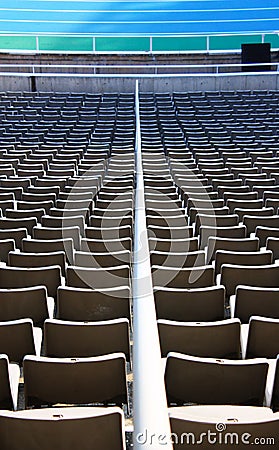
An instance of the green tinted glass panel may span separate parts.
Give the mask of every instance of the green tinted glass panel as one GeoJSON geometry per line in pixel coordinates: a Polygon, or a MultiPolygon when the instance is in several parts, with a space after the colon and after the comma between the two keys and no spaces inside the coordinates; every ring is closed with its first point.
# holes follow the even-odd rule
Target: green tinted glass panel
{"type": "Polygon", "coordinates": [[[13,50],[11,49],[20,50],[36,50],[36,37],[34,36],[0,36],[0,49],[5,50],[13,50]]]}
{"type": "Polygon", "coordinates": [[[149,51],[150,43],[149,38],[147,37],[97,37],[95,43],[95,47],[96,51],[119,51],[123,52],[127,51],[144,52],[149,51]]]}
{"type": "Polygon", "coordinates": [[[206,37],[154,37],[152,40],[152,47],[153,51],[198,51],[196,50],[206,51],[206,37]]]}
{"type": "Polygon", "coordinates": [[[266,36],[265,34],[264,41],[265,43],[269,43],[271,44],[271,48],[276,49],[274,48],[278,49],[279,47],[279,38],[278,34],[267,34],[266,36]]]}
{"type": "Polygon", "coordinates": [[[241,44],[252,43],[261,43],[262,39],[261,35],[232,35],[228,36],[210,36],[209,41],[209,49],[212,50],[234,50],[241,49],[241,44]]]}
{"type": "MultiPolygon", "coordinates": [[[[148,52],[150,49],[150,41],[149,37],[120,37],[95,37],[95,50],[98,52],[148,52]]],[[[42,36],[39,36],[38,39],[39,50],[69,52],[69,51],[82,52],[93,52],[93,37],[42,36]]],[[[167,36],[163,37],[152,37],[152,50],[165,52],[172,51],[207,51],[207,41],[206,36],[200,36],[174,37],[167,36]]],[[[240,50],[243,43],[262,43],[262,35],[258,35],[245,35],[209,36],[209,50],[240,50]]],[[[29,51],[36,50],[36,36],[0,36],[0,51],[11,50],[25,50],[29,51]]],[[[275,33],[271,33],[264,36],[264,43],[270,43],[272,49],[279,49],[279,36],[275,33]]]]}
{"type": "Polygon", "coordinates": [[[93,51],[93,39],[89,37],[90,38],[84,37],[69,37],[49,36],[51,37],[45,36],[39,36],[39,50],[62,51],[93,51]]]}

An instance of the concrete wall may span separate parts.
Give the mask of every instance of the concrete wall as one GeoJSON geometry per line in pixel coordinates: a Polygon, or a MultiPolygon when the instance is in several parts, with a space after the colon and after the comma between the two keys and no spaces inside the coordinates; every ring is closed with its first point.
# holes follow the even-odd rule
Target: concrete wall
{"type": "Polygon", "coordinates": [[[235,75],[230,74],[222,75],[194,75],[174,77],[170,76],[166,78],[162,77],[150,78],[140,78],[140,90],[143,91],[165,92],[182,91],[208,91],[231,90],[242,90],[271,89],[275,90],[279,89],[279,74],[275,73],[267,74],[243,74],[242,73],[235,75]]]}
{"type": "Polygon", "coordinates": [[[22,77],[10,75],[5,75],[7,76],[0,76],[0,91],[4,92],[7,91],[25,91],[29,92],[31,89],[31,77],[22,77]]]}
{"type": "Polygon", "coordinates": [[[38,91],[75,92],[134,92],[136,79],[139,80],[140,91],[145,92],[204,91],[233,90],[255,90],[259,89],[275,90],[279,90],[279,72],[270,72],[272,73],[238,74],[214,75],[210,74],[206,75],[180,75],[176,76],[172,75],[166,76],[161,75],[155,76],[129,76],[125,77],[119,76],[94,76],[90,77],[84,76],[56,76],[52,75],[46,76],[12,75],[0,75],[0,91],[27,91],[34,90],[38,91]]]}
{"type": "Polygon", "coordinates": [[[74,74],[69,77],[59,76],[61,77],[49,77],[43,76],[35,78],[36,90],[39,91],[53,91],[62,92],[66,91],[79,92],[87,92],[91,93],[98,92],[134,92],[135,88],[135,78],[127,77],[128,78],[120,77],[112,78],[107,76],[103,77],[95,76],[97,77],[75,77],[74,74]]]}

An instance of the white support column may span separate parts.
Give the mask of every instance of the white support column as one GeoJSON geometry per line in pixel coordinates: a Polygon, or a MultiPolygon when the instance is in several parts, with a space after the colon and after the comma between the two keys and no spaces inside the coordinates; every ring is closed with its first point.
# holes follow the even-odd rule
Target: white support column
{"type": "Polygon", "coordinates": [[[139,90],[137,79],[136,84],[136,177],[135,210],[134,251],[133,278],[133,362],[134,384],[134,398],[133,402],[134,412],[134,450],[161,449],[171,450],[173,446],[170,440],[170,426],[168,417],[166,397],[159,339],[156,318],[155,304],[153,293],[145,210],[144,187],[142,164],[139,107],[139,90]]]}

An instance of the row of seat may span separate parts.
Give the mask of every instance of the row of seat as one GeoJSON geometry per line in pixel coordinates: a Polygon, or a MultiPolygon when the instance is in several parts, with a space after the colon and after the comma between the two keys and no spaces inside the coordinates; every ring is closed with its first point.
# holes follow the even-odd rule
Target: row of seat
{"type": "MultiPolygon", "coordinates": [[[[121,407],[126,404],[129,412],[126,367],[126,359],[124,353],[118,352],[94,357],[81,357],[61,358],[26,355],[23,360],[24,390],[25,408],[51,406],[58,404],[94,405],[98,404],[104,406],[117,405],[121,407]]],[[[6,354],[1,356],[1,409],[17,409],[20,373],[19,366],[10,362],[6,354]]]]}
{"type": "Polygon", "coordinates": [[[49,448],[58,448],[62,450],[74,450],[77,448],[81,448],[85,450],[90,450],[93,445],[100,449],[108,450],[112,448],[116,450],[125,450],[126,448],[124,429],[125,428],[123,411],[118,407],[84,407],[80,406],[78,407],[57,407],[18,411],[14,412],[5,410],[0,410],[0,423],[1,449],[6,450],[24,448],[31,450],[36,450],[39,448],[43,450],[49,450],[49,448]]]}
{"type": "MultiPolygon", "coordinates": [[[[130,352],[129,322],[128,318],[120,318],[93,322],[95,321],[72,321],[53,319],[45,319],[44,323],[43,346],[42,345],[42,329],[33,326],[32,319],[22,319],[0,322],[0,352],[8,355],[11,361],[21,364],[25,355],[32,354],[59,357],[80,356],[96,356],[121,350],[125,354],[127,362],[131,363],[130,352]],[[8,340],[9,335],[13,336],[8,340]]],[[[252,316],[247,325],[242,325],[239,319],[230,319],[218,321],[194,322],[187,322],[159,319],[158,324],[162,355],[166,357],[169,351],[176,351],[197,356],[204,356],[208,355],[212,357],[239,359],[241,355],[246,359],[257,357],[276,358],[278,349],[278,319],[274,319],[252,316]],[[269,341],[265,343],[265,335],[270,337],[269,341]]]]}
{"type": "MultiPolygon", "coordinates": [[[[172,430],[192,414],[178,405],[190,404],[255,405],[262,411],[264,403],[276,411],[278,407],[277,331],[278,311],[278,243],[277,188],[276,131],[268,114],[276,121],[276,93],[223,92],[219,95],[174,93],[165,95],[140,94],[140,111],[146,215],[155,302],[162,355],[168,404],[177,406],[169,410],[172,430]],[[251,120],[262,120],[264,127],[253,131],[251,120]],[[263,101],[268,105],[265,116],[259,104],[263,101]],[[253,111],[241,111],[248,103],[253,111]],[[231,101],[235,100],[232,116],[230,110],[231,101]]],[[[105,96],[91,100],[82,95],[78,100],[68,94],[44,99],[44,105],[37,105],[42,113],[23,121],[16,107],[21,95],[2,95],[4,120],[1,135],[2,161],[11,161],[0,179],[1,234],[0,303],[1,332],[14,329],[10,348],[3,346],[3,373],[15,372],[16,385],[9,392],[18,393],[19,364],[23,364],[24,398],[26,408],[54,405],[58,403],[123,405],[126,418],[131,418],[129,384],[131,373],[130,359],[132,306],[131,294],[134,169],[134,114],[131,99],[105,96]],[[16,330],[28,330],[31,347],[20,350],[16,330]],[[35,349],[35,336],[43,331],[43,343],[35,349]],[[46,278],[49,273],[58,275],[55,287],[46,278]],[[16,130],[27,121],[28,125],[19,136],[16,130]],[[7,116],[14,103],[15,118],[7,116]],[[27,164],[30,173],[20,177],[27,164]],[[111,330],[122,329],[121,337],[111,330]],[[21,354],[13,357],[14,349],[21,354]]],[[[7,407],[21,407],[21,402],[15,401],[7,407]]]]}
{"type": "MultiPolygon", "coordinates": [[[[170,105],[164,105],[164,99],[154,95],[143,95],[141,112],[146,209],[155,303],[162,355],[166,359],[165,382],[174,448],[194,447],[194,438],[205,448],[209,448],[209,441],[204,443],[195,432],[216,428],[218,413],[228,428],[231,423],[228,417],[235,418],[236,427],[229,427],[232,432],[242,428],[241,408],[245,405],[254,405],[252,411],[246,409],[246,426],[249,431],[260,430],[259,422],[251,427],[247,422],[253,422],[253,411],[261,417],[265,415],[263,405],[267,405],[276,411],[277,384],[276,361],[278,350],[276,331],[271,336],[271,328],[278,318],[277,234],[278,230],[276,160],[278,135],[270,120],[262,118],[263,126],[254,134],[261,112],[256,101],[252,111],[242,115],[238,121],[226,106],[226,98],[216,96],[188,94],[169,94],[170,105]],[[227,353],[213,351],[234,343],[235,347],[227,353]],[[223,326],[235,336],[222,334],[223,326]],[[257,124],[254,131],[250,118],[257,124]],[[269,353],[272,343],[274,352],[269,353]],[[230,360],[241,357],[245,360],[230,360]]],[[[276,415],[269,410],[269,417],[261,421],[261,427],[272,430],[275,437],[276,415]]],[[[242,104],[247,107],[244,97],[242,104]]],[[[272,112],[276,114],[276,105],[272,112]]]]}
{"type": "MultiPolygon", "coordinates": [[[[36,416],[41,406],[60,404],[69,405],[59,414],[71,417],[73,425],[80,423],[78,410],[84,422],[92,423],[98,448],[125,448],[124,423],[132,415],[131,400],[131,315],[132,307],[130,286],[132,255],[134,179],[134,157],[133,153],[134,131],[129,115],[132,109],[116,98],[113,106],[105,99],[99,98],[99,103],[85,104],[91,99],[81,98],[78,114],[70,114],[70,105],[73,99],[65,99],[60,118],[57,114],[59,107],[54,98],[39,106],[38,114],[32,116],[22,111],[25,122],[14,109],[14,118],[8,117],[8,105],[0,111],[6,116],[0,138],[1,146],[0,200],[2,213],[0,221],[1,245],[1,288],[2,346],[1,408],[33,408],[36,416]],[[59,351],[57,343],[72,343],[73,347],[59,351]],[[87,405],[87,410],[71,408],[70,404],[87,405]],[[52,334],[51,327],[54,332],[67,333],[64,337],[52,334]],[[22,124],[21,135],[17,134],[17,125],[22,124]],[[98,409],[90,408],[91,404],[98,405],[98,409]],[[110,405],[119,405],[123,410],[116,408],[110,405]],[[100,430],[95,427],[99,419],[100,430]]],[[[61,448],[75,448],[76,441],[73,437],[61,442],[63,432],[53,432],[55,448],[60,441],[61,448]]],[[[21,422],[20,410],[11,419],[11,427],[21,422]]],[[[0,441],[1,448],[10,448],[11,440],[0,441]]],[[[83,449],[88,445],[88,428],[86,424],[83,449]]],[[[16,446],[25,441],[18,437],[22,431],[18,429],[16,446]]],[[[11,108],[21,101],[18,97],[11,101],[11,108]]],[[[35,423],[26,410],[30,426],[35,423]]],[[[133,105],[133,98],[125,97],[125,101],[133,105]]],[[[45,424],[41,422],[40,433],[44,433],[45,424]]],[[[10,429],[5,421],[6,432],[10,429]]]]}
{"type": "MultiPolygon", "coordinates": [[[[275,374],[271,363],[269,368],[268,360],[263,358],[257,358],[244,361],[239,361],[204,358],[175,352],[168,351],[166,363],[165,378],[167,394],[170,404],[180,405],[184,403],[220,404],[232,404],[262,406],[264,402],[278,412],[279,372],[279,364],[276,365],[275,374]],[[265,401],[265,389],[269,370],[269,382],[267,388],[265,401]]],[[[29,355],[24,357],[23,364],[25,399],[25,407],[46,405],[60,403],[75,403],[79,404],[100,402],[106,405],[112,402],[121,405],[128,402],[126,380],[126,364],[125,355],[121,353],[112,353],[101,357],[73,358],[38,357],[29,355]],[[77,377],[84,381],[75,386],[77,377]]],[[[1,365],[3,394],[1,404],[3,408],[16,408],[17,392],[19,377],[19,370],[17,365],[10,365],[6,355],[1,356],[1,365]]]]}

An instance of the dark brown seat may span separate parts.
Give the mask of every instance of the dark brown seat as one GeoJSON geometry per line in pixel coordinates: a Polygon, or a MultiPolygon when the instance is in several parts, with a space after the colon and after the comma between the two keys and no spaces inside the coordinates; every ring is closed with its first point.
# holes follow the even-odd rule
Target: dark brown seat
{"type": "Polygon", "coordinates": [[[277,259],[279,259],[279,238],[273,237],[268,237],[266,241],[266,248],[267,250],[271,250],[273,254],[273,261],[275,261],[277,259]]]}
{"type": "Polygon", "coordinates": [[[33,327],[33,323],[31,319],[19,319],[10,321],[0,322],[0,354],[6,354],[11,362],[21,364],[25,355],[35,355],[39,356],[40,354],[42,339],[42,329],[33,327]]]}
{"type": "Polygon", "coordinates": [[[210,236],[208,239],[207,258],[207,263],[213,262],[211,261],[215,259],[216,252],[219,250],[235,252],[255,252],[259,250],[259,238],[245,238],[241,239],[235,238],[227,238],[210,236]]]}
{"type": "Polygon", "coordinates": [[[271,318],[256,316],[252,316],[249,321],[249,325],[247,331],[247,344],[246,348],[243,348],[243,354],[246,359],[259,358],[263,358],[276,359],[278,354],[279,336],[279,320],[271,318]]]}
{"type": "Polygon", "coordinates": [[[27,318],[30,318],[36,326],[42,326],[43,322],[48,318],[53,317],[54,305],[54,301],[50,298],[47,297],[47,291],[45,286],[37,286],[36,287],[32,287],[8,289],[0,289],[0,321],[8,321],[27,318]]]}
{"type": "Polygon", "coordinates": [[[33,238],[37,240],[47,240],[47,241],[51,240],[72,239],[74,246],[74,250],[80,250],[80,243],[81,241],[80,230],[78,226],[72,227],[59,228],[45,227],[33,227],[33,238]]]}
{"type": "Polygon", "coordinates": [[[46,212],[46,214],[48,214],[50,209],[54,206],[54,202],[52,200],[50,201],[41,201],[35,202],[21,201],[17,201],[17,209],[27,211],[25,210],[30,210],[32,211],[33,209],[37,210],[43,208],[46,212]]]}
{"type": "Polygon", "coordinates": [[[197,251],[185,253],[183,252],[168,252],[170,253],[155,251],[150,252],[151,265],[153,266],[178,267],[184,268],[187,267],[192,267],[203,266],[206,264],[205,259],[205,251],[197,251]]]}
{"type": "Polygon", "coordinates": [[[216,208],[213,210],[210,208],[190,208],[189,212],[188,210],[189,220],[189,221],[191,225],[195,221],[197,214],[201,214],[212,215],[216,216],[217,215],[225,215],[229,214],[229,208],[225,206],[220,208],[216,208]]]}
{"type": "Polygon", "coordinates": [[[194,356],[205,357],[233,359],[240,359],[240,322],[238,319],[209,322],[188,322],[174,321],[159,319],[158,326],[162,357],[167,357],[168,352],[176,352],[194,356]]]}
{"type": "Polygon", "coordinates": [[[55,266],[60,266],[61,270],[63,276],[65,276],[66,266],[65,256],[65,252],[62,251],[58,252],[34,253],[22,252],[10,251],[8,258],[8,266],[28,268],[55,266]]]}
{"type": "Polygon", "coordinates": [[[130,225],[126,225],[128,226],[114,227],[86,227],[85,232],[86,239],[87,238],[92,239],[96,239],[101,240],[99,239],[109,240],[120,239],[128,237],[132,237],[132,229],[130,225]]]}
{"type": "Polygon", "coordinates": [[[127,361],[130,362],[129,320],[126,318],[112,320],[89,322],[77,322],[53,319],[46,320],[44,325],[45,347],[45,356],[62,358],[69,357],[85,357],[98,356],[118,352],[124,353],[127,361]]]}
{"type": "Polygon", "coordinates": [[[234,226],[228,227],[223,227],[203,226],[203,224],[200,228],[200,249],[204,249],[208,244],[208,239],[211,237],[221,237],[235,239],[241,238],[245,238],[247,233],[246,227],[243,225],[234,226]]]}
{"type": "Polygon", "coordinates": [[[68,266],[66,273],[66,284],[69,286],[83,288],[89,288],[93,289],[102,290],[102,288],[126,286],[129,287],[130,285],[130,267],[127,265],[122,265],[106,268],[89,268],[74,266],[68,266]]]}
{"type": "Polygon", "coordinates": [[[170,227],[165,221],[165,226],[149,225],[148,228],[148,233],[149,237],[155,237],[159,239],[171,240],[182,239],[186,240],[193,237],[193,227],[184,225],[185,226],[177,226],[170,227]]]}
{"type": "Polygon", "coordinates": [[[95,442],[99,449],[106,450],[125,450],[126,446],[124,437],[124,415],[121,409],[117,407],[86,407],[49,408],[20,411],[15,412],[1,411],[0,416],[0,445],[2,450],[20,450],[24,448],[31,450],[37,450],[39,444],[40,450],[49,450],[50,448],[62,450],[75,450],[79,448],[86,450],[92,449],[92,442],[95,442]]]}
{"type": "Polygon", "coordinates": [[[125,250],[130,252],[132,248],[132,240],[129,236],[128,238],[106,240],[104,239],[91,239],[81,238],[81,251],[85,252],[94,253],[117,252],[125,250]]]}
{"type": "Polygon", "coordinates": [[[30,253],[41,253],[64,252],[68,263],[73,265],[74,259],[74,251],[73,240],[74,239],[70,238],[60,239],[49,239],[51,240],[43,239],[22,239],[22,248],[23,252],[30,253]]]}
{"type": "Polygon", "coordinates": [[[245,201],[241,200],[230,199],[227,201],[227,205],[232,213],[234,213],[234,211],[236,208],[255,209],[259,209],[263,207],[263,200],[249,200],[245,201]]]}
{"type": "Polygon", "coordinates": [[[31,217],[29,218],[20,219],[4,218],[0,218],[0,226],[1,230],[17,229],[21,229],[25,228],[30,236],[32,233],[33,227],[37,225],[37,218],[35,217],[31,217]]]}
{"type": "Polygon", "coordinates": [[[176,288],[198,288],[210,286],[214,285],[214,270],[212,266],[202,266],[189,268],[171,267],[155,266],[155,264],[152,268],[153,286],[166,286],[176,288]]]}
{"type": "Polygon", "coordinates": [[[114,252],[110,252],[108,251],[103,253],[99,252],[93,253],[95,252],[75,252],[75,266],[94,268],[101,267],[109,267],[118,266],[124,264],[131,265],[131,252],[125,249],[120,251],[114,252]]]}
{"type": "Polygon", "coordinates": [[[243,252],[245,251],[236,252],[224,250],[217,250],[215,258],[215,273],[217,274],[221,272],[221,268],[223,264],[227,264],[252,265],[269,265],[273,263],[273,256],[271,251],[258,252],[243,252]]]}
{"type": "Polygon", "coordinates": [[[131,322],[130,301],[130,288],[126,286],[122,286],[115,288],[109,288],[105,287],[100,290],[94,290],[90,289],[65,286],[66,287],[59,287],[57,294],[57,312],[56,317],[63,320],[78,321],[101,321],[122,318],[126,318],[131,322]]]}
{"type": "Polygon", "coordinates": [[[259,226],[261,225],[257,226],[255,233],[255,236],[259,239],[260,243],[260,247],[265,247],[266,245],[267,239],[271,237],[278,238],[279,236],[279,228],[273,228],[266,226],[259,226]]]}
{"type": "Polygon", "coordinates": [[[154,286],[154,294],[157,318],[178,321],[183,321],[187,322],[194,321],[215,321],[224,319],[225,297],[225,288],[222,286],[216,286],[192,289],[184,289],[154,286]]]}
{"type": "Polygon", "coordinates": [[[10,363],[7,355],[1,353],[0,358],[0,387],[1,385],[0,394],[0,408],[4,410],[6,409],[11,410],[17,410],[18,392],[20,374],[20,369],[18,364],[10,363]]]}
{"type": "Polygon", "coordinates": [[[170,352],[167,357],[165,376],[165,380],[168,403],[169,405],[198,404],[223,404],[255,406],[263,406],[268,368],[268,363],[266,359],[244,360],[227,360],[208,358],[202,358],[170,352]]]}
{"type": "Polygon", "coordinates": [[[273,210],[272,208],[268,208],[264,207],[259,209],[235,208],[234,212],[239,216],[239,221],[242,222],[243,222],[243,220],[244,216],[248,215],[257,216],[269,216],[273,214],[273,210]]]}
{"type": "Polygon", "coordinates": [[[12,239],[3,239],[1,240],[0,241],[0,261],[3,262],[7,263],[8,259],[8,253],[15,250],[15,241],[12,239]]]}
{"type": "Polygon", "coordinates": [[[263,216],[249,215],[245,215],[243,218],[243,223],[247,228],[247,234],[250,235],[250,234],[255,232],[256,228],[259,226],[274,228],[279,228],[279,216],[277,215],[263,216]]]}
{"type": "Polygon", "coordinates": [[[61,285],[61,271],[60,266],[48,266],[50,267],[29,268],[7,267],[0,268],[0,288],[9,289],[29,287],[36,286],[46,286],[49,296],[56,298],[57,287],[61,285]]]}
{"type": "MultiPolygon", "coordinates": [[[[250,443],[258,442],[259,436],[272,437],[271,444],[263,444],[263,446],[272,448],[276,439],[271,436],[276,436],[279,420],[279,415],[272,413],[271,409],[265,408],[246,406],[224,405],[196,405],[192,406],[188,406],[169,408],[169,414],[172,436],[175,436],[175,449],[190,449],[194,450],[198,446],[203,450],[208,450],[209,446],[209,441],[200,437],[216,435],[216,440],[219,432],[225,448],[232,449],[237,446],[241,450],[245,450],[250,443]],[[238,437],[243,436],[242,442],[240,438],[235,445],[236,439],[231,436],[238,437]],[[221,423],[225,431],[219,431],[221,423]],[[191,430],[191,432],[185,432],[185,430],[191,430]]],[[[222,444],[215,444],[213,446],[221,448],[222,444]]]]}
{"type": "Polygon", "coordinates": [[[202,226],[221,227],[226,227],[237,226],[239,222],[239,218],[238,215],[234,214],[218,215],[214,215],[214,211],[213,210],[213,214],[203,214],[199,213],[196,215],[195,226],[195,235],[198,235],[200,231],[200,227],[202,226]]]}
{"type": "Polygon", "coordinates": [[[50,216],[43,216],[41,222],[43,227],[50,228],[65,228],[78,227],[80,231],[80,236],[85,236],[85,221],[84,216],[80,215],[76,216],[71,216],[67,217],[67,216],[58,217],[49,215],[50,216]]]}
{"type": "Polygon", "coordinates": [[[162,239],[154,237],[149,237],[149,245],[150,251],[154,251],[163,252],[167,254],[170,252],[179,253],[177,252],[185,253],[198,251],[199,247],[199,242],[197,237],[194,237],[186,239],[162,239]]]}
{"type": "Polygon", "coordinates": [[[58,403],[88,405],[96,403],[105,405],[114,404],[121,406],[128,403],[126,372],[126,362],[125,355],[121,353],[113,353],[113,354],[95,357],[81,358],[55,358],[28,356],[23,359],[25,403],[26,408],[35,407],[39,407],[45,405],[54,405],[58,403]],[[77,383],[77,380],[82,380],[82,382],[77,383]]]}
{"type": "Polygon", "coordinates": [[[243,324],[248,323],[251,316],[261,316],[279,319],[279,288],[268,288],[244,285],[239,285],[236,289],[236,295],[231,300],[231,316],[239,318],[243,324]]]}
{"type": "Polygon", "coordinates": [[[223,264],[221,270],[221,276],[220,280],[221,284],[225,286],[227,298],[235,293],[235,289],[240,285],[254,286],[263,287],[272,287],[276,288],[279,287],[279,266],[274,264],[266,265],[258,265],[260,266],[253,265],[249,266],[241,265],[223,264]]]}
{"type": "Polygon", "coordinates": [[[41,222],[41,217],[45,214],[45,210],[42,208],[38,209],[33,209],[21,210],[7,209],[6,212],[6,218],[15,219],[22,219],[35,217],[37,220],[37,222],[41,222]]]}

